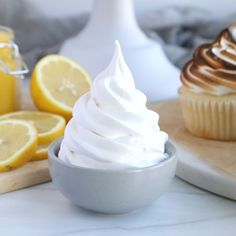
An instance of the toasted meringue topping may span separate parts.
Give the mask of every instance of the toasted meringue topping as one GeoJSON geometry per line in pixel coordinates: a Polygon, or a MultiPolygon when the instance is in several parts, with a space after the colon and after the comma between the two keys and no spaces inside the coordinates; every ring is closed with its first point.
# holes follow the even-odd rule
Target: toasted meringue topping
{"type": "Polygon", "coordinates": [[[236,92],[236,25],[232,25],[232,26],[222,32],[216,39],[212,44],[206,44],[202,45],[196,49],[192,59],[184,67],[181,76],[181,80],[183,85],[187,87],[196,93],[205,93],[219,96],[236,92]]]}

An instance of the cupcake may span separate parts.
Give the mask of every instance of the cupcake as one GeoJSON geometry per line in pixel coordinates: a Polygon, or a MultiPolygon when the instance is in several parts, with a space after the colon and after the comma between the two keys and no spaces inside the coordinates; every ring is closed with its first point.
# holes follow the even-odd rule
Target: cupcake
{"type": "Polygon", "coordinates": [[[216,39],[213,43],[202,45],[195,50],[193,57],[184,67],[181,74],[181,80],[183,84],[179,91],[183,115],[186,127],[192,134],[203,138],[228,141],[232,140],[236,140],[236,24],[224,30],[216,39]]]}
{"type": "Polygon", "coordinates": [[[58,157],[63,161],[72,165],[88,168],[101,169],[128,169],[148,167],[160,163],[169,157],[165,153],[165,144],[168,138],[167,134],[160,130],[158,123],[159,115],[146,107],[146,96],[140,91],[136,89],[132,75],[123,58],[121,50],[118,42],[116,42],[115,52],[112,60],[108,67],[94,79],[91,91],[82,96],[76,103],[73,110],[73,117],[69,122],[65,130],[65,134],[61,146],[58,157]]]}

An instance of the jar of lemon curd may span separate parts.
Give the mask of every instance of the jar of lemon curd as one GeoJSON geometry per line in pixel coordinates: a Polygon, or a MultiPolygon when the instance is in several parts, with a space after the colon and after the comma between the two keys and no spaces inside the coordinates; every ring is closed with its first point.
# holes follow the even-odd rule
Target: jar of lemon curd
{"type": "Polygon", "coordinates": [[[23,61],[19,52],[18,46],[14,42],[14,33],[9,27],[0,26],[0,114],[2,114],[14,111],[20,108],[21,94],[21,81],[26,73],[28,73],[28,69],[23,61]]]}

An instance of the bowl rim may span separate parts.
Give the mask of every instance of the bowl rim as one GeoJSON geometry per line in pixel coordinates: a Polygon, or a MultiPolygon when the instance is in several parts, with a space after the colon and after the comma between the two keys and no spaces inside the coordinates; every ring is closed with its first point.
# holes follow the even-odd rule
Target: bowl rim
{"type": "Polygon", "coordinates": [[[90,171],[104,173],[133,173],[142,172],[144,171],[156,169],[165,165],[175,160],[177,161],[176,154],[176,149],[172,143],[168,140],[167,140],[165,144],[165,148],[169,150],[169,154],[170,153],[168,158],[156,164],[149,166],[140,168],[124,169],[99,169],[86,167],[76,166],[69,163],[67,163],[59,159],[57,154],[56,154],[59,150],[59,148],[64,137],[60,137],[54,141],[49,145],[48,154],[48,159],[50,159],[62,165],[73,169],[90,171]]]}

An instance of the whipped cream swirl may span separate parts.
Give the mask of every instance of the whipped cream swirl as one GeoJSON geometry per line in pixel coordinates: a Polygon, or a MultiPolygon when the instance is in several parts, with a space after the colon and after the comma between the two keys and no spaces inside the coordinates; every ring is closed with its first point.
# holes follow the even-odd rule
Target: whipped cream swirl
{"type": "Polygon", "coordinates": [[[168,138],[167,133],[160,131],[158,123],[159,115],[146,107],[146,97],[143,93],[136,89],[132,75],[123,58],[121,50],[118,42],[116,42],[115,52],[112,60],[108,68],[96,77],[93,83],[91,91],[81,97],[74,106],[73,113],[73,117],[69,122],[65,130],[65,134],[61,146],[59,153],[59,158],[64,161],[73,165],[84,167],[106,169],[135,168],[146,167],[156,164],[167,158],[164,152],[164,145],[168,138]]]}
{"type": "Polygon", "coordinates": [[[205,93],[218,96],[227,94],[236,93],[236,25],[232,25],[232,26],[222,32],[216,39],[212,44],[206,44],[202,45],[196,49],[194,54],[193,59],[188,62],[183,69],[181,76],[181,80],[184,86],[188,88],[193,92],[198,93],[205,93]]]}

